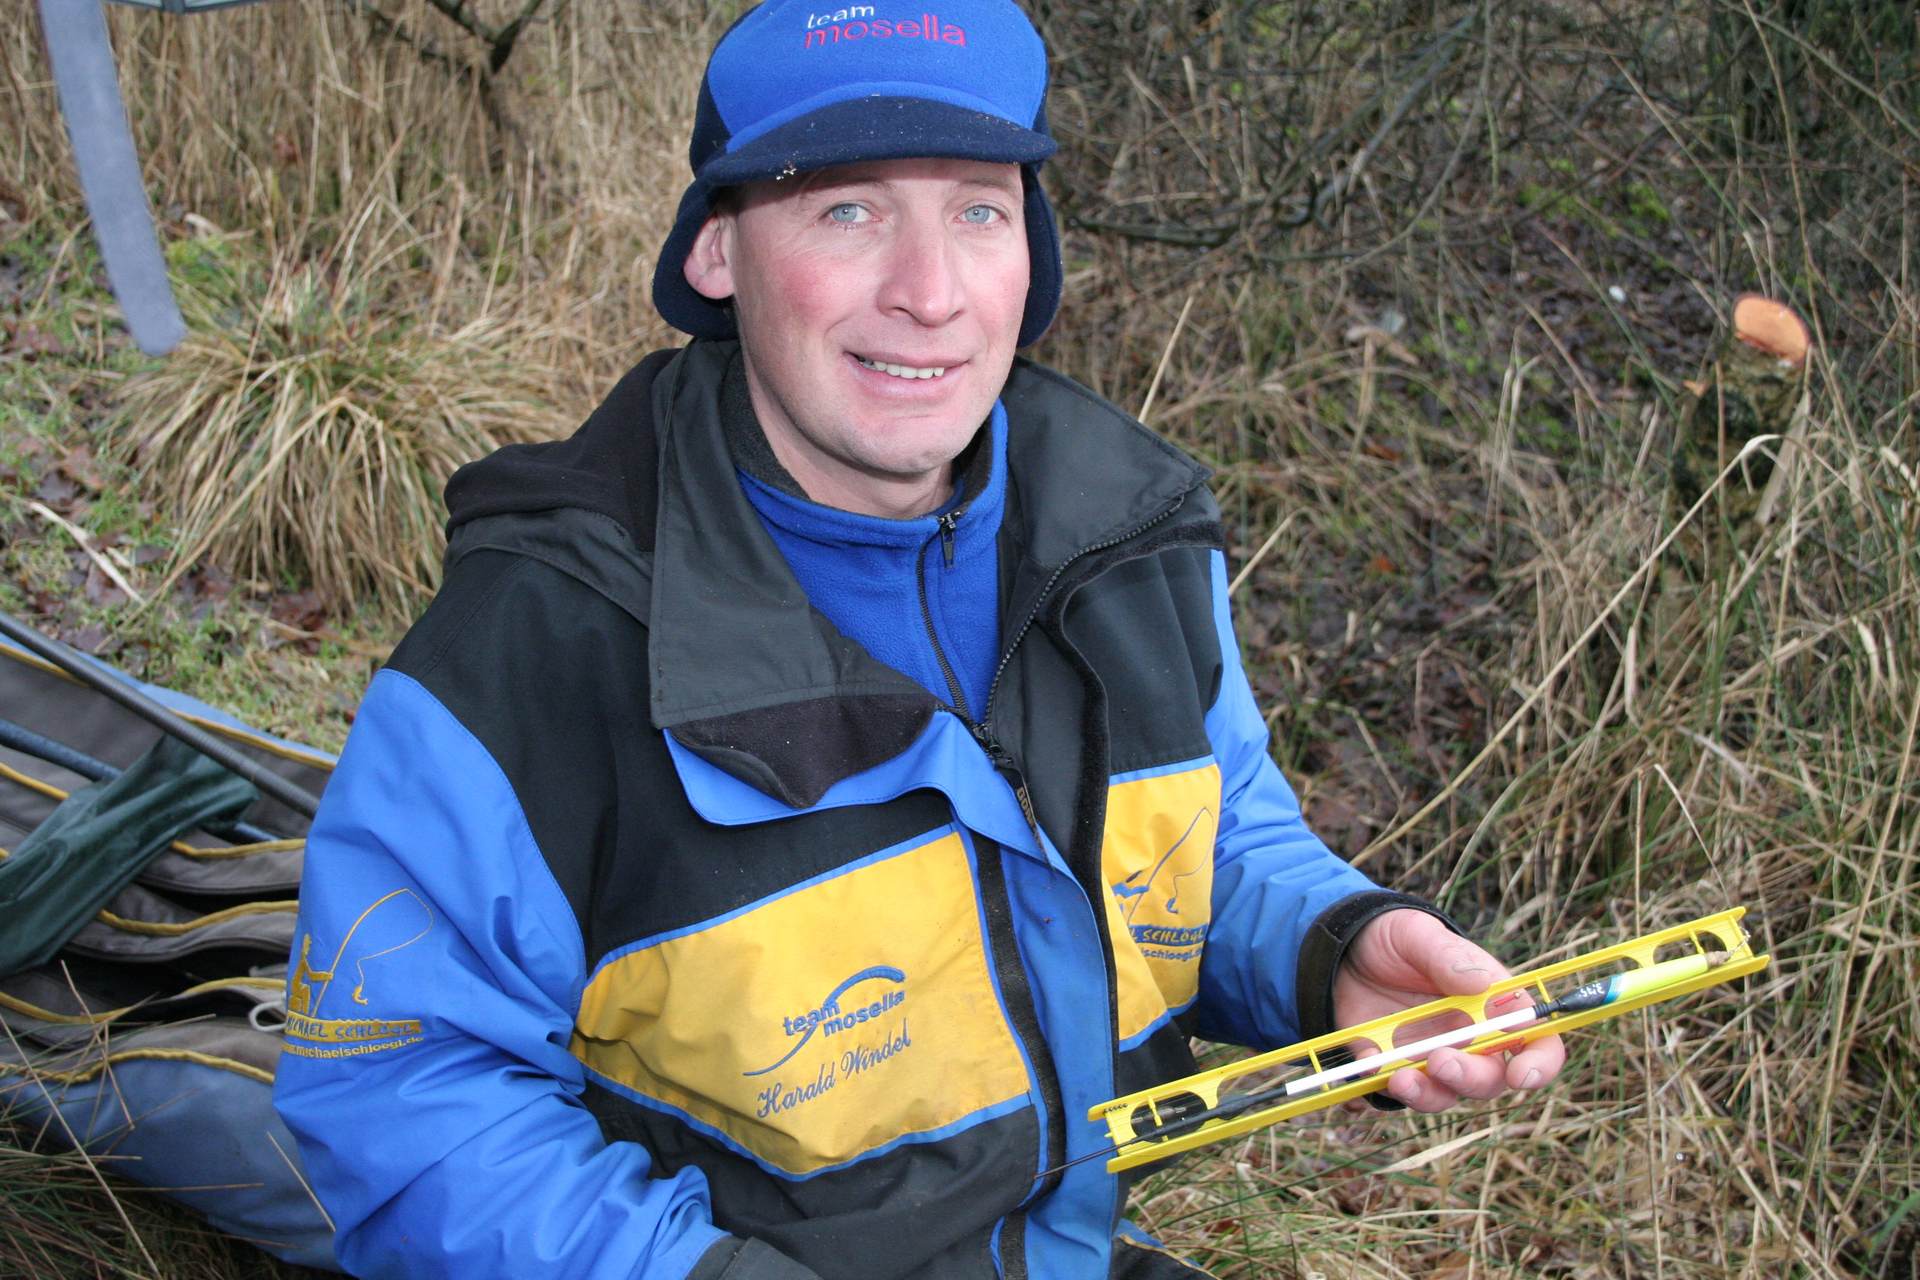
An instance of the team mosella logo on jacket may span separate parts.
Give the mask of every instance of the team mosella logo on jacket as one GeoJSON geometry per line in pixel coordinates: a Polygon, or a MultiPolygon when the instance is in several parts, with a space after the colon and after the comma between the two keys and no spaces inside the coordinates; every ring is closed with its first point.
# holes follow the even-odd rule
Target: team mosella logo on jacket
{"type": "MultiPolygon", "coordinates": [[[[421,1041],[422,1021],[409,1017],[371,1016],[375,1008],[368,996],[369,983],[382,973],[380,961],[422,940],[432,928],[434,914],[419,895],[405,888],[391,891],[372,902],[353,921],[323,968],[314,967],[314,934],[303,932],[299,955],[288,977],[286,1051],[302,1057],[329,1058],[360,1056],[399,1048],[421,1041]],[[338,983],[349,980],[353,983],[347,993],[350,1004],[367,1010],[369,1016],[322,1017],[323,1007],[338,983]]],[[[327,1011],[339,1013],[338,1000],[327,1011]]]]}
{"type": "Polygon", "coordinates": [[[807,1105],[834,1089],[840,1082],[880,1067],[912,1046],[903,1007],[907,997],[905,972],[889,965],[873,965],[853,973],[832,988],[816,1007],[781,1017],[781,1032],[791,1042],[779,1058],[765,1066],[743,1072],[743,1076],[770,1078],[759,1094],[759,1118],[807,1105]],[[811,1078],[789,1066],[810,1044],[817,1047],[805,1056],[804,1063],[815,1067],[811,1078]],[[827,1045],[827,1053],[820,1053],[816,1042],[827,1045]]]}

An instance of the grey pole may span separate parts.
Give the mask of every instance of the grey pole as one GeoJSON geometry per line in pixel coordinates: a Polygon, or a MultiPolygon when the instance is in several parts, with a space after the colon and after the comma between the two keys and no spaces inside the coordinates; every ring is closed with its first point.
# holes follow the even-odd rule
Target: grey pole
{"type": "Polygon", "coordinates": [[[59,98],[96,237],[112,287],[136,344],[149,355],[165,355],[185,337],[186,328],[172,292],[155,232],[119,85],[101,0],[40,0],[40,13],[59,98]]]}

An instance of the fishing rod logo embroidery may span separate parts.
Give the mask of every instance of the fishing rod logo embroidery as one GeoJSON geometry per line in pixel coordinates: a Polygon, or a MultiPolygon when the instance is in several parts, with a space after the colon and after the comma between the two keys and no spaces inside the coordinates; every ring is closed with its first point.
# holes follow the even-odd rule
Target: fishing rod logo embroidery
{"type": "Polygon", "coordinates": [[[1197,959],[1199,946],[1204,942],[1211,905],[1210,900],[1190,901],[1190,890],[1207,891],[1206,877],[1196,886],[1188,883],[1210,866],[1217,820],[1212,807],[1201,806],[1179,837],[1148,866],[1134,871],[1109,886],[1123,906],[1123,915],[1135,943],[1148,959],[1187,961],[1197,959]]]}
{"type": "Polygon", "coordinates": [[[432,928],[433,912],[411,889],[397,889],[377,899],[353,921],[325,970],[312,967],[313,934],[303,933],[299,956],[288,978],[286,1050],[299,1056],[327,1058],[358,1056],[400,1048],[421,1040],[421,1021],[415,1018],[323,1018],[320,1007],[339,976],[352,977],[351,1003],[367,1007],[368,963],[393,955],[423,939],[432,928]]]}
{"type": "Polygon", "coordinates": [[[839,1083],[882,1066],[912,1046],[905,1012],[893,1023],[887,1017],[903,1007],[907,998],[905,971],[889,965],[873,965],[853,973],[833,987],[816,1007],[780,1019],[782,1033],[793,1041],[783,1054],[767,1066],[742,1072],[745,1077],[769,1077],[792,1061],[816,1036],[833,1042],[811,1078],[794,1083],[784,1075],[775,1077],[758,1094],[757,1117],[762,1118],[804,1106],[833,1090],[839,1083]],[[849,998],[856,988],[861,988],[858,998],[849,998]]]}

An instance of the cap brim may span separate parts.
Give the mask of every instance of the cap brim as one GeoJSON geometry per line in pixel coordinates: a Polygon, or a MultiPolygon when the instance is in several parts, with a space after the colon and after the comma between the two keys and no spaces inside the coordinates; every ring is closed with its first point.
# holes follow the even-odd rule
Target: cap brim
{"type": "Polygon", "coordinates": [[[970,159],[993,163],[1038,164],[1053,155],[1057,146],[1050,137],[990,113],[945,102],[920,98],[876,94],[828,104],[726,151],[703,165],[696,179],[709,189],[783,177],[858,162],[926,157],[970,159]]]}

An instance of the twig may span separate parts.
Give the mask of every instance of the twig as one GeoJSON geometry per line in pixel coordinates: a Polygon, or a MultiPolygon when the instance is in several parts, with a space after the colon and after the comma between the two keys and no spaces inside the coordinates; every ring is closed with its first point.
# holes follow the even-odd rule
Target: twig
{"type": "Polygon", "coordinates": [[[537,14],[546,0],[526,0],[521,12],[500,31],[488,60],[490,73],[499,73],[510,56],[521,33],[537,14]]]}
{"type": "Polygon", "coordinates": [[[471,80],[489,123],[501,133],[517,139],[523,136],[516,122],[509,116],[500,100],[491,71],[498,68],[477,66],[441,49],[425,37],[416,35],[384,12],[371,0],[342,0],[347,6],[367,19],[376,34],[410,47],[422,62],[440,69],[456,80],[471,80]]]}
{"type": "Polygon", "coordinates": [[[1196,295],[1190,294],[1179,315],[1165,347],[1140,409],[1136,416],[1142,423],[1146,422],[1171,355],[1183,330],[1196,295]]]}
{"type": "Polygon", "coordinates": [[[413,49],[422,61],[460,77],[475,76],[479,69],[442,50],[425,37],[415,36],[369,0],[344,0],[347,6],[367,19],[377,34],[408,46],[413,49]]]}
{"type": "Polygon", "coordinates": [[[38,501],[29,501],[27,505],[32,512],[66,532],[102,573],[138,605],[145,605],[144,597],[96,546],[88,533],[38,501]]]}
{"type": "Polygon", "coordinates": [[[11,1046],[20,1057],[28,1080],[38,1088],[52,1117],[56,1120],[72,1146],[96,1181],[153,1275],[158,1276],[160,1271],[151,1253],[95,1161],[68,1121],[58,1099],[54,1096],[39,1072],[33,1068],[27,1054],[10,1026],[0,1023],[0,1028],[4,1028],[11,1046]]]}
{"type": "Polygon", "coordinates": [[[276,1150],[307,1194],[330,1231],[337,1230],[336,1224],[315,1192],[302,1170],[288,1154],[278,1141],[272,1131],[268,1130],[265,1134],[276,1150]]]}
{"type": "Polygon", "coordinates": [[[546,0],[526,0],[519,14],[504,26],[496,28],[486,23],[468,9],[466,0],[428,0],[431,6],[489,46],[487,68],[488,74],[497,74],[509,59],[521,33],[537,14],[546,0]]]}
{"type": "Polygon", "coordinates": [[[499,38],[499,33],[474,14],[468,11],[464,0],[429,0],[430,5],[463,29],[490,46],[495,45],[499,38]]]}
{"type": "Polygon", "coordinates": [[[1242,567],[1228,587],[1228,597],[1233,596],[1255,568],[1269,552],[1292,522],[1300,513],[1300,508],[1295,508],[1287,513],[1279,522],[1263,543],[1242,567]]]}
{"type": "Polygon", "coordinates": [[[1223,246],[1239,227],[1237,223],[1192,227],[1175,224],[1139,225],[1071,215],[1066,220],[1072,228],[1098,234],[1116,235],[1123,238],[1182,247],[1211,249],[1223,246]]]}
{"type": "Polygon", "coordinates": [[[1363,172],[1371,158],[1412,107],[1452,65],[1454,57],[1453,47],[1480,17],[1479,10],[1474,10],[1459,19],[1422,54],[1414,66],[1432,63],[1407,89],[1388,112],[1374,132],[1344,168],[1320,188],[1307,208],[1298,215],[1300,222],[1285,225],[1300,225],[1319,216],[1322,209],[1342,198],[1363,172]]]}

